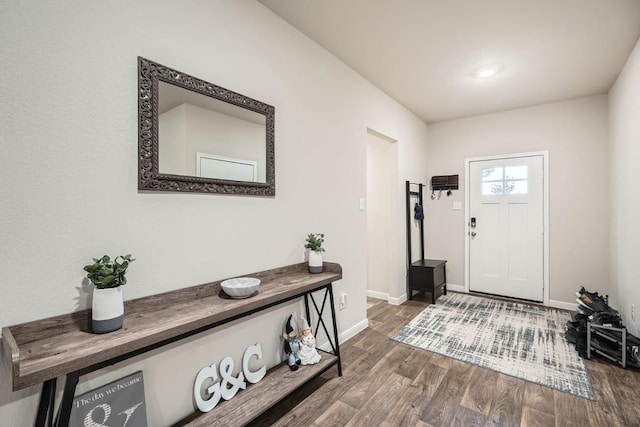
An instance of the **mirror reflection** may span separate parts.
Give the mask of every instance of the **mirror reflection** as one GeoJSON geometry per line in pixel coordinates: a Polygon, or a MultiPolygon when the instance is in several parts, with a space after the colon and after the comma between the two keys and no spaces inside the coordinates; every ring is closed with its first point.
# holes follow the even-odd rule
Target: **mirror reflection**
{"type": "Polygon", "coordinates": [[[264,115],[160,81],[159,86],[159,173],[241,181],[266,182],[266,121],[264,115]]]}

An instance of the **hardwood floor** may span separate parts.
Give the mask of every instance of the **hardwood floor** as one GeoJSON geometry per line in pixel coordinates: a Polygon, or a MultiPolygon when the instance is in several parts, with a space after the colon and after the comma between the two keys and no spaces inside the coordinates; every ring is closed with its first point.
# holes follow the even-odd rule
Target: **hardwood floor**
{"type": "Polygon", "coordinates": [[[255,425],[298,426],[589,426],[640,426],[640,371],[620,368],[606,361],[595,359],[585,361],[592,380],[597,401],[587,400],[390,340],[397,331],[429,304],[428,299],[419,297],[398,306],[389,305],[385,301],[370,299],[372,306],[368,310],[369,327],[341,346],[343,365],[343,377],[339,378],[333,368],[265,414],[255,425]]]}

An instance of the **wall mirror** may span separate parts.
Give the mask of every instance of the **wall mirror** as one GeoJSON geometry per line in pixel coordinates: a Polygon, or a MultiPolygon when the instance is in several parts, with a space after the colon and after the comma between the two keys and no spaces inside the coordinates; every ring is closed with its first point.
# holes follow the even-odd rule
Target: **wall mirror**
{"type": "Polygon", "coordinates": [[[269,105],[146,59],[138,57],[139,107],[139,190],[240,194],[264,196],[275,196],[274,122],[275,108],[269,105]]]}

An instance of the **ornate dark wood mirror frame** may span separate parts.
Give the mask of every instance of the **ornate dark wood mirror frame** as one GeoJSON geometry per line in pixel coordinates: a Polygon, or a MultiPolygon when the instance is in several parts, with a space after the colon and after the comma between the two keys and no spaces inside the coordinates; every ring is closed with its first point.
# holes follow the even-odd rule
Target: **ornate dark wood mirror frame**
{"type": "Polygon", "coordinates": [[[154,62],[138,56],[138,107],[139,119],[138,186],[139,190],[214,193],[237,194],[260,196],[275,196],[274,116],[275,108],[269,105],[154,62]],[[159,166],[159,85],[161,81],[264,115],[266,128],[266,182],[239,181],[160,173],[159,166]]]}

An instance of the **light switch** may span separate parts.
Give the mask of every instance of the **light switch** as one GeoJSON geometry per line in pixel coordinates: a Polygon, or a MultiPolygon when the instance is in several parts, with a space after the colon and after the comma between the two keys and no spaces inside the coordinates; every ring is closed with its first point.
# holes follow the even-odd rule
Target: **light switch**
{"type": "Polygon", "coordinates": [[[452,207],[453,210],[460,210],[462,209],[462,205],[461,202],[453,202],[452,207]]]}
{"type": "Polygon", "coordinates": [[[360,198],[359,201],[359,209],[360,211],[364,211],[365,209],[365,200],[364,198],[360,198]]]}

